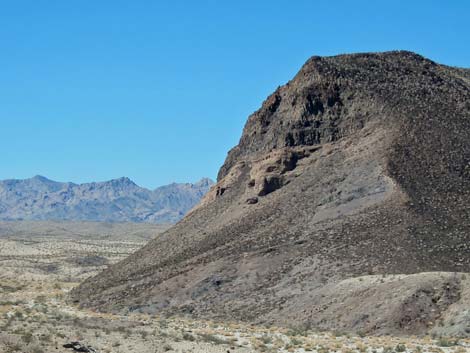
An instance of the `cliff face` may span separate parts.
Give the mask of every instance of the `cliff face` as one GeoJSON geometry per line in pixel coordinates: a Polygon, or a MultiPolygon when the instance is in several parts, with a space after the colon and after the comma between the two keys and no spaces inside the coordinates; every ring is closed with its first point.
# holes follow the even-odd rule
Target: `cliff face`
{"type": "MultiPolygon", "coordinates": [[[[413,301],[435,278],[430,275],[407,282],[406,295],[391,304],[389,315],[380,319],[371,312],[361,319],[360,313],[339,304],[344,302],[342,287],[364,300],[385,300],[376,294],[374,275],[405,274],[433,271],[470,271],[470,265],[470,97],[470,70],[442,66],[409,51],[310,58],[291,81],[276,90],[248,120],[238,145],[230,151],[218,175],[218,182],[196,207],[179,223],[134,255],[80,286],[72,297],[82,305],[103,310],[137,310],[147,312],[163,312],[281,324],[303,322],[326,328],[342,328],[386,332],[399,331],[420,332],[428,330],[418,310],[408,318],[400,316],[402,306],[422,305],[413,301]],[[351,287],[350,278],[367,275],[367,288],[351,287]],[[341,320],[333,320],[340,312],[352,312],[341,320]]],[[[428,305],[425,312],[442,313],[460,300],[463,289],[459,279],[449,277],[442,286],[456,289],[439,308],[428,305]]],[[[425,304],[441,292],[423,291],[431,297],[422,299],[425,304]]],[[[399,289],[399,284],[392,282],[382,290],[399,289]]]]}

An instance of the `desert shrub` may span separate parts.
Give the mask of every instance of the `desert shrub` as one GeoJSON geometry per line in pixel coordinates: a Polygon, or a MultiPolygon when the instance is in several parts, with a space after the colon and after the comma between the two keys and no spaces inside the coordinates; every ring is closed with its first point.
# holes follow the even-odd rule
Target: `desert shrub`
{"type": "Polygon", "coordinates": [[[163,351],[168,352],[166,351],[171,351],[173,349],[171,345],[167,344],[164,344],[162,348],[163,348],[163,351]]]}
{"type": "Polygon", "coordinates": [[[26,353],[45,353],[44,349],[41,347],[37,345],[30,345],[32,346],[28,346],[27,350],[26,348],[26,353]]]}
{"type": "Polygon", "coordinates": [[[398,344],[395,349],[396,352],[406,352],[406,346],[403,344],[398,344]]]}
{"type": "Polygon", "coordinates": [[[183,340],[190,341],[194,341],[195,339],[195,338],[192,334],[188,333],[184,332],[186,333],[183,333],[182,338],[183,336],[183,340]]]}
{"type": "Polygon", "coordinates": [[[199,336],[203,341],[215,344],[225,344],[226,342],[225,340],[216,336],[212,334],[199,334],[199,336]]]}
{"type": "Polygon", "coordinates": [[[360,330],[360,331],[357,332],[357,335],[362,338],[364,338],[366,336],[365,332],[360,330]]]}
{"type": "Polygon", "coordinates": [[[310,323],[305,323],[307,324],[299,325],[291,327],[287,333],[288,336],[306,336],[308,335],[308,331],[312,330],[310,329],[312,328],[310,323]]]}
{"type": "Polygon", "coordinates": [[[28,343],[28,344],[32,342],[34,338],[33,334],[30,332],[26,332],[22,335],[22,339],[24,343],[28,343]]]}
{"type": "Polygon", "coordinates": [[[303,341],[294,337],[294,338],[291,339],[291,344],[295,346],[298,346],[302,345],[303,341]]]}
{"type": "Polygon", "coordinates": [[[272,339],[271,337],[267,335],[264,335],[260,337],[260,340],[265,344],[270,344],[272,343],[272,339]]]}
{"type": "Polygon", "coordinates": [[[14,314],[15,318],[21,321],[24,319],[24,316],[22,312],[18,311],[17,310],[14,314]]]}
{"type": "Polygon", "coordinates": [[[454,340],[448,338],[442,337],[437,341],[438,346],[443,347],[449,347],[458,345],[458,340],[454,339],[454,340]]]}

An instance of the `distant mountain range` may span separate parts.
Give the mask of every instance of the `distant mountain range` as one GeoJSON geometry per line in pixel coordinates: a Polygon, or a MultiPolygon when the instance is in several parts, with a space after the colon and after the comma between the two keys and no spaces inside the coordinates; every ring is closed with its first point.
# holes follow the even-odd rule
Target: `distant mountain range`
{"type": "Polygon", "coordinates": [[[212,180],[204,178],[194,184],[188,183],[174,183],[151,190],[138,186],[128,178],[124,177],[108,181],[79,184],[68,182],[56,182],[42,176],[37,176],[28,179],[20,180],[13,179],[0,181],[0,220],[65,220],[125,222],[174,223],[181,219],[200,200],[213,184],[212,180]]]}

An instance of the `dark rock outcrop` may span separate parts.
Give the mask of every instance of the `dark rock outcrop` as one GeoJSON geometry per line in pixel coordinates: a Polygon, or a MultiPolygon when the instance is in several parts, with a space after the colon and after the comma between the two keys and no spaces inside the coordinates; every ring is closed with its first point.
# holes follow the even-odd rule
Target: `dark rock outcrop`
{"type": "Polygon", "coordinates": [[[67,349],[71,349],[75,352],[92,353],[98,353],[95,349],[91,347],[81,343],[77,341],[72,341],[74,342],[67,343],[62,346],[67,349]]]}

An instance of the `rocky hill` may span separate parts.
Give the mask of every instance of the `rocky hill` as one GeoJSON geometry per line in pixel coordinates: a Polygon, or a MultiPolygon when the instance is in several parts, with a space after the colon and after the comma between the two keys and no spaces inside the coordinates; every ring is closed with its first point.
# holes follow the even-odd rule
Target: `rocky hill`
{"type": "Polygon", "coordinates": [[[73,300],[83,306],[105,311],[133,311],[187,315],[291,326],[302,324],[318,328],[381,333],[422,333],[438,330],[460,335],[470,335],[470,289],[468,284],[470,259],[470,70],[444,66],[411,52],[396,51],[310,58],[291,81],[277,89],[248,120],[238,145],[230,151],[219,173],[217,183],[198,205],[183,220],[127,259],[83,283],[72,295],[73,300]]]}
{"type": "Polygon", "coordinates": [[[186,183],[179,184],[175,183],[152,190],[140,187],[129,179],[125,177],[104,182],[97,182],[81,184],[55,182],[40,175],[29,179],[21,180],[6,180],[0,181],[0,220],[64,220],[87,221],[129,222],[173,223],[181,219],[201,198],[209,189],[213,182],[209,179],[203,179],[194,184],[186,183]]]}

